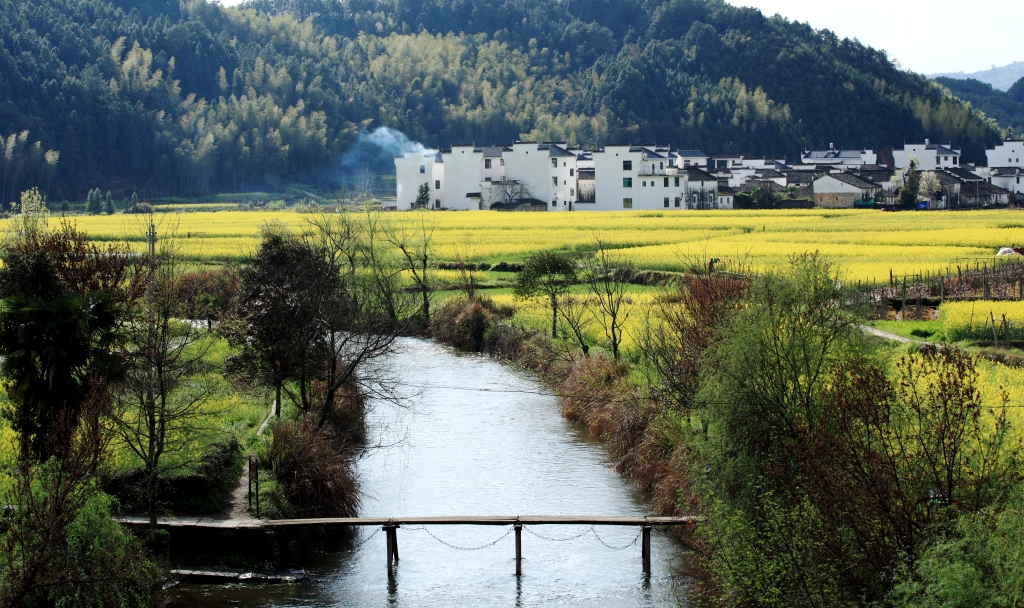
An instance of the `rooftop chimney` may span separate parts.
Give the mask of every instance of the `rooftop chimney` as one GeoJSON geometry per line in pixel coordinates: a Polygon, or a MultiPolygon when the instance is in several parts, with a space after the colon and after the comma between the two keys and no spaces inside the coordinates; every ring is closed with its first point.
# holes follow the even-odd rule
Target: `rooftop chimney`
{"type": "Polygon", "coordinates": [[[925,144],[926,146],[930,144],[930,140],[926,138],[925,140],[925,144]]]}

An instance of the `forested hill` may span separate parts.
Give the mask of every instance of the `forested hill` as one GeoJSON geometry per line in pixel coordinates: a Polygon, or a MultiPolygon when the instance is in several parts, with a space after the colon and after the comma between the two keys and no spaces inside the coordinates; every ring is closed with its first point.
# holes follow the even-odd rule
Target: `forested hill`
{"type": "Polygon", "coordinates": [[[491,143],[523,138],[563,140],[590,146],[611,142],[655,142],[725,152],[795,156],[804,146],[880,147],[928,137],[962,146],[967,160],[984,160],[984,146],[1000,139],[996,128],[923,77],[898,70],[883,53],[826,32],[713,0],[255,0],[235,10],[193,0],[0,0],[0,132],[5,138],[3,197],[33,183],[44,186],[52,198],[79,197],[90,187],[182,195],[264,186],[266,181],[324,179],[360,130],[385,125],[433,146],[464,142],[491,143]]]}
{"type": "Polygon", "coordinates": [[[1024,133],[1024,77],[1020,78],[1005,92],[988,83],[973,78],[959,79],[941,76],[935,78],[935,81],[946,87],[957,97],[972,104],[976,108],[982,111],[990,118],[996,120],[999,125],[1017,136],[1024,133]]]}

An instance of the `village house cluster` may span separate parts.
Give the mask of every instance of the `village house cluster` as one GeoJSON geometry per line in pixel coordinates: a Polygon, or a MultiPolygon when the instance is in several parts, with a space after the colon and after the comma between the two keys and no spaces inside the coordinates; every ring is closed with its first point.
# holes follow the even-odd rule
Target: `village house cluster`
{"type": "Polygon", "coordinates": [[[395,158],[397,192],[396,209],[414,209],[426,186],[426,207],[437,209],[472,210],[532,207],[551,211],[620,210],[696,210],[731,209],[743,206],[848,208],[863,207],[895,207],[909,166],[915,164],[923,185],[916,204],[918,209],[947,209],[992,207],[1024,202],[1024,141],[1009,139],[987,151],[988,166],[975,166],[962,162],[961,150],[927,141],[894,149],[882,159],[872,150],[829,149],[804,151],[798,162],[734,155],[709,156],[698,150],[682,150],[660,145],[611,145],[592,151],[574,148],[563,143],[516,143],[498,146],[457,145],[441,151],[410,152],[395,158]]]}

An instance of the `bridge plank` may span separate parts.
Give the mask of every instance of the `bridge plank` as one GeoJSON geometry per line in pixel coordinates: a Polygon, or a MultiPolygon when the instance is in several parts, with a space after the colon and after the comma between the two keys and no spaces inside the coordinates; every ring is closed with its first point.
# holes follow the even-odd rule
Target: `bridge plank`
{"type": "MultiPolygon", "coordinates": [[[[157,527],[169,528],[186,527],[209,528],[270,528],[336,526],[426,525],[555,525],[652,526],[683,525],[698,522],[701,518],[692,516],[678,517],[594,516],[561,515],[496,515],[492,516],[435,516],[336,518],[285,519],[279,520],[221,519],[186,517],[182,518],[158,518],[157,527]]],[[[125,525],[136,526],[149,526],[149,518],[134,516],[122,516],[114,519],[125,525]]]]}

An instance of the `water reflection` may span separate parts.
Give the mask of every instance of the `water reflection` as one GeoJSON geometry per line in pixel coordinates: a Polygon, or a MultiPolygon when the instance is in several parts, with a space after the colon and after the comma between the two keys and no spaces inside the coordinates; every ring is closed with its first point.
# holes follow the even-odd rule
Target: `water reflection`
{"type": "MultiPolygon", "coordinates": [[[[487,515],[643,515],[645,506],[614,471],[603,448],[579,429],[560,418],[556,399],[543,395],[538,383],[486,358],[458,354],[428,341],[404,340],[392,363],[410,386],[422,388],[416,408],[406,411],[381,408],[382,444],[391,446],[372,451],[358,464],[365,494],[363,516],[487,515]]],[[[576,606],[664,606],[682,603],[686,584],[670,575],[679,554],[671,541],[656,533],[652,539],[652,574],[642,574],[638,528],[571,526],[526,527],[522,535],[523,575],[516,577],[514,535],[504,526],[409,526],[396,531],[401,559],[389,574],[386,568],[385,533],[364,528],[335,551],[318,554],[306,567],[312,578],[298,585],[239,588],[189,586],[177,593],[182,604],[196,606],[493,606],[571,605],[576,606]]]]}

